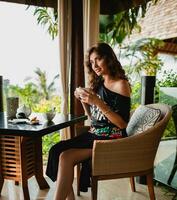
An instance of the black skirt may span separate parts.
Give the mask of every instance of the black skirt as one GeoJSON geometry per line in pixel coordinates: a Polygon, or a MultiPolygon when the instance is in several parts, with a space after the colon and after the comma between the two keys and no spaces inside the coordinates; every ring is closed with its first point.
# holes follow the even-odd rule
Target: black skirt
{"type": "MultiPolygon", "coordinates": [[[[92,149],[94,140],[107,140],[111,138],[103,136],[98,136],[94,134],[87,132],[68,140],[63,140],[56,144],[50,149],[49,154],[46,172],[46,174],[52,181],[56,181],[57,177],[58,170],[59,156],[63,151],[73,148],[83,149],[90,148],[92,149]]],[[[89,163],[91,162],[89,162],[91,158],[87,159],[82,162],[81,174],[80,181],[80,191],[87,192],[88,188],[90,185],[91,167],[89,163]]]]}

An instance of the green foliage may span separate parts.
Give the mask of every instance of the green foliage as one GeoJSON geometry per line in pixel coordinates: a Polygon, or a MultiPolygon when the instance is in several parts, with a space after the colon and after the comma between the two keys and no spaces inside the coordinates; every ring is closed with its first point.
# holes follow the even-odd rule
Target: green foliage
{"type": "Polygon", "coordinates": [[[100,15],[100,40],[108,43],[113,46],[116,44],[117,44],[121,45],[123,42],[125,38],[130,36],[133,30],[138,30],[139,33],[141,31],[141,27],[138,24],[138,20],[143,17],[144,17],[147,10],[150,6],[158,2],[156,1],[158,0],[154,0],[150,2],[152,3],[145,1],[143,2],[145,3],[136,7],[133,7],[127,10],[125,10],[114,15],[100,15]]]}
{"type": "Polygon", "coordinates": [[[33,107],[33,111],[36,112],[41,112],[43,113],[48,112],[54,109],[55,107],[55,111],[58,113],[60,113],[61,99],[61,97],[57,96],[53,96],[52,99],[49,100],[43,99],[37,104],[34,106],[33,107]]]}
{"type": "Polygon", "coordinates": [[[160,87],[177,87],[177,73],[175,72],[171,69],[172,70],[164,70],[164,71],[160,73],[160,77],[162,77],[158,80],[157,81],[157,85],[160,87]]]}
{"type": "Polygon", "coordinates": [[[41,70],[40,68],[36,68],[35,73],[37,75],[36,82],[37,80],[37,84],[33,83],[34,86],[38,92],[38,93],[41,97],[43,99],[49,100],[52,96],[55,91],[56,90],[54,86],[55,86],[55,82],[57,78],[58,80],[59,74],[56,75],[53,79],[50,84],[47,84],[47,79],[46,72],[41,70]]]}
{"type": "Polygon", "coordinates": [[[43,147],[43,152],[44,164],[45,164],[47,160],[47,156],[51,147],[55,144],[60,141],[60,136],[58,132],[54,132],[56,133],[49,134],[42,137],[43,147]]]}
{"type": "MultiPolygon", "coordinates": [[[[9,86],[8,93],[9,96],[18,96],[20,100],[20,103],[29,106],[32,110],[34,112],[39,112],[41,108],[41,112],[45,110],[46,108],[47,110],[47,100],[48,102],[48,107],[53,105],[56,107],[56,111],[60,111],[61,98],[60,100],[59,96],[57,99],[56,95],[54,95],[56,89],[55,88],[55,80],[58,79],[59,75],[56,75],[51,82],[52,83],[47,84],[47,81],[46,72],[41,71],[39,67],[35,70],[36,76],[37,74],[36,81],[38,83],[30,82],[25,84],[24,87],[21,87],[17,85],[16,86],[12,85],[9,86]],[[42,107],[43,105],[44,107],[43,110],[42,111],[42,107]],[[44,101],[46,105],[45,106],[44,105],[44,101]]],[[[28,80],[29,81],[30,81],[29,77],[28,80]]]]}
{"type": "MultiPolygon", "coordinates": [[[[143,4],[118,13],[114,15],[100,15],[100,40],[109,43],[110,45],[121,44],[125,38],[131,34],[133,29],[137,29],[138,31],[142,30],[138,24],[138,19],[145,16],[145,14],[147,10],[150,6],[151,5],[155,4],[158,0],[153,0],[149,2],[145,0],[143,4]]],[[[37,16],[37,22],[43,26],[46,27],[49,34],[52,38],[53,40],[58,34],[58,15],[56,11],[50,8],[47,8],[37,7],[34,12],[34,15],[37,16]]]]}
{"type": "Polygon", "coordinates": [[[57,12],[55,11],[51,8],[43,7],[45,8],[40,7],[36,7],[38,8],[35,8],[34,15],[37,16],[37,20],[38,24],[40,24],[45,27],[47,27],[47,30],[49,34],[52,38],[53,40],[58,34],[58,19],[57,12]]]}
{"type": "MultiPolygon", "coordinates": [[[[159,100],[162,104],[163,103],[170,105],[176,105],[177,103],[177,98],[176,98],[172,96],[170,96],[164,93],[160,90],[159,91],[159,100]]],[[[176,130],[175,128],[173,119],[171,118],[166,128],[163,136],[164,138],[171,137],[176,137],[176,130]]],[[[177,89],[176,87],[176,91],[177,93],[177,89]]],[[[176,121],[175,122],[176,124],[176,121]]]]}
{"type": "Polygon", "coordinates": [[[134,42],[134,43],[127,47],[125,47],[126,50],[124,56],[125,57],[130,59],[130,65],[131,73],[134,74],[139,74],[139,76],[141,72],[144,71],[146,75],[152,76],[156,75],[157,70],[160,70],[163,65],[163,63],[156,53],[158,48],[162,47],[164,44],[165,43],[161,40],[154,38],[144,38],[134,42]],[[134,59],[134,63],[133,61],[134,59]]]}
{"type": "Polygon", "coordinates": [[[173,119],[171,118],[169,121],[167,126],[164,132],[163,137],[163,138],[176,137],[176,129],[175,128],[173,119]]]}
{"type": "Polygon", "coordinates": [[[123,11],[115,15],[101,15],[100,18],[100,40],[108,43],[112,45],[119,44],[121,44],[126,37],[126,36],[130,36],[131,33],[134,28],[141,30],[137,23],[137,17],[139,14],[141,6],[136,8],[132,8],[127,11],[123,11]]]}
{"type": "MultiPolygon", "coordinates": [[[[170,87],[177,87],[177,74],[172,70],[164,70],[164,71],[160,73],[160,77],[157,81],[157,88],[159,99],[160,102],[163,103],[170,105],[176,105],[177,103],[177,98],[174,97],[163,92],[161,88],[162,87],[167,90],[169,86],[170,87]]],[[[174,122],[172,118],[171,118],[165,130],[163,137],[165,138],[172,137],[176,137],[176,131],[174,122]]],[[[176,114],[175,112],[173,109],[173,115],[176,114]]],[[[175,122],[176,124],[176,119],[175,122]]],[[[176,90],[177,92],[177,89],[176,90]]]]}
{"type": "Polygon", "coordinates": [[[38,92],[37,90],[32,83],[29,83],[27,84],[23,87],[21,87],[17,85],[10,85],[8,91],[8,95],[11,96],[18,96],[20,100],[20,104],[24,104],[26,105],[32,109],[33,109],[33,106],[39,101],[40,95],[39,97],[38,92]]]}
{"type": "Polygon", "coordinates": [[[132,88],[131,103],[131,109],[133,109],[133,110],[137,108],[140,104],[140,97],[141,91],[140,93],[141,87],[141,83],[139,82],[135,82],[137,83],[133,84],[132,88]]]}

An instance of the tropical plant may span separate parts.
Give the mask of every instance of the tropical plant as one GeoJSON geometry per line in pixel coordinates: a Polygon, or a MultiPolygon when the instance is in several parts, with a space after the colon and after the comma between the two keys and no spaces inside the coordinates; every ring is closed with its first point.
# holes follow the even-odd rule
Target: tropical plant
{"type": "Polygon", "coordinates": [[[138,25],[138,21],[139,19],[144,17],[146,13],[146,12],[150,6],[156,4],[158,0],[154,0],[150,1],[144,0],[144,3],[136,7],[129,8],[128,10],[125,10],[114,15],[101,15],[100,18],[100,39],[103,41],[108,43],[113,46],[116,44],[122,45],[121,44],[123,43],[124,39],[130,36],[133,30],[141,31],[141,27],[138,25]]]}
{"type": "Polygon", "coordinates": [[[40,95],[39,97],[38,92],[32,83],[28,83],[27,85],[26,83],[24,87],[21,87],[17,85],[9,85],[8,91],[8,95],[11,96],[18,96],[20,100],[20,104],[24,104],[31,108],[32,110],[33,108],[33,106],[39,101],[40,95]]]}
{"type": "Polygon", "coordinates": [[[41,70],[40,68],[36,68],[35,72],[37,76],[36,81],[37,81],[36,85],[34,82],[33,85],[36,89],[38,92],[38,93],[41,97],[43,99],[49,100],[56,90],[55,88],[55,84],[56,78],[57,80],[59,78],[59,74],[55,75],[53,79],[50,83],[51,84],[47,84],[47,79],[46,72],[41,70]]]}
{"type": "Polygon", "coordinates": [[[47,27],[47,30],[49,34],[52,38],[53,40],[58,34],[58,15],[57,11],[53,10],[55,9],[45,7],[41,8],[43,7],[36,7],[34,11],[34,16],[37,16],[37,20],[38,24],[40,24],[45,27],[47,27]]]}
{"type": "MultiPolygon", "coordinates": [[[[25,79],[29,81],[30,81],[23,86],[25,87],[21,87],[17,85],[10,85],[8,91],[9,96],[19,96],[20,98],[21,103],[22,103],[28,106],[34,111],[39,111],[39,108],[35,108],[41,103],[39,102],[43,100],[48,101],[55,97],[56,96],[54,92],[56,91],[55,85],[55,81],[59,76],[60,75],[56,75],[50,83],[51,84],[47,84],[47,79],[46,72],[40,70],[42,69],[38,68],[35,71],[35,72],[37,76],[36,81],[38,83],[31,82],[30,80],[32,79],[29,77],[25,79]]],[[[58,102],[60,102],[59,97],[58,98],[58,102]]],[[[59,108],[58,111],[60,110],[59,108]]]]}
{"type": "MultiPolygon", "coordinates": [[[[121,44],[125,38],[131,34],[133,29],[135,28],[139,30],[140,32],[141,28],[138,24],[138,19],[145,16],[145,14],[147,10],[150,6],[155,4],[159,0],[151,0],[153,1],[144,0],[144,3],[136,7],[133,7],[127,10],[125,10],[114,15],[100,15],[100,40],[108,43],[112,45],[119,44],[121,44]]],[[[34,11],[34,16],[37,16],[37,20],[38,24],[40,24],[44,26],[47,26],[47,30],[49,34],[52,38],[53,40],[58,34],[58,17],[57,12],[53,9],[45,7],[44,8],[40,7],[36,7],[34,11]]]]}
{"type": "Polygon", "coordinates": [[[164,44],[164,42],[162,40],[154,38],[144,38],[134,42],[134,43],[127,47],[125,47],[126,50],[124,56],[125,57],[130,59],[130,67],[131,73],[142,75],[141,74],[143,71],[145,75],[152,76],[156,75],[157,70],[160,70],[163,65],[163,63],[157,54],[158,48],[162,47],[164,44]]]}
{"type": "MultiPolygon", "coordinates": [[[[123,11],[115,15],[101,15],[100,18],[100,40],[108,43],[113,46],[116,44],[122,44],[123,41],[128,35],[129,37],[133,29],[138,29],[140,32],[140,27],[137,22],[137,17],[140,10],[140,7],[136,7],[138,8],[134,8],[127,10],[129,11],[123,11]]],[[[145,10],[143,9],[142,15],[144,15],[145,10]]]]}

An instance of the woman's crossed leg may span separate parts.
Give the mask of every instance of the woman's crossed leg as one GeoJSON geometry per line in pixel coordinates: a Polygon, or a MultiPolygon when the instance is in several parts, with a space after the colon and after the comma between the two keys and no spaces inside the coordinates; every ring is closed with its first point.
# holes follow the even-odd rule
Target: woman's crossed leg
{"type": "Polygon", "coordinates": [[[54,198],[56,200],[74,200],[74,194],[72,186],[73,181],[74,177],[74,166],[82,161],[91,157],[92,153],[92,149],[70,149],[61,153],[59,159],[58,173],[57,177],[56,190],[54,198]]]}

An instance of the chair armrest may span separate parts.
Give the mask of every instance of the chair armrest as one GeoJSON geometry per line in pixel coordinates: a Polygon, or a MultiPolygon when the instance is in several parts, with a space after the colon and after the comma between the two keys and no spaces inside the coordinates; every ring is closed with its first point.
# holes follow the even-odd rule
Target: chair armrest
{"type": "Polygon", "coordinates": [[[151,128],[144,132],[140,134],[131,136],[126,138],[110,140],[98,140],[94,141],[93,151],[92,152],[92,173],[94,176],[99,175],[113,174],[124,173],[148,170],[153,168],[154,161],[157,150],[160,140],[157,136],[159,129],[158,127],[151,129],[151,128]]]}

